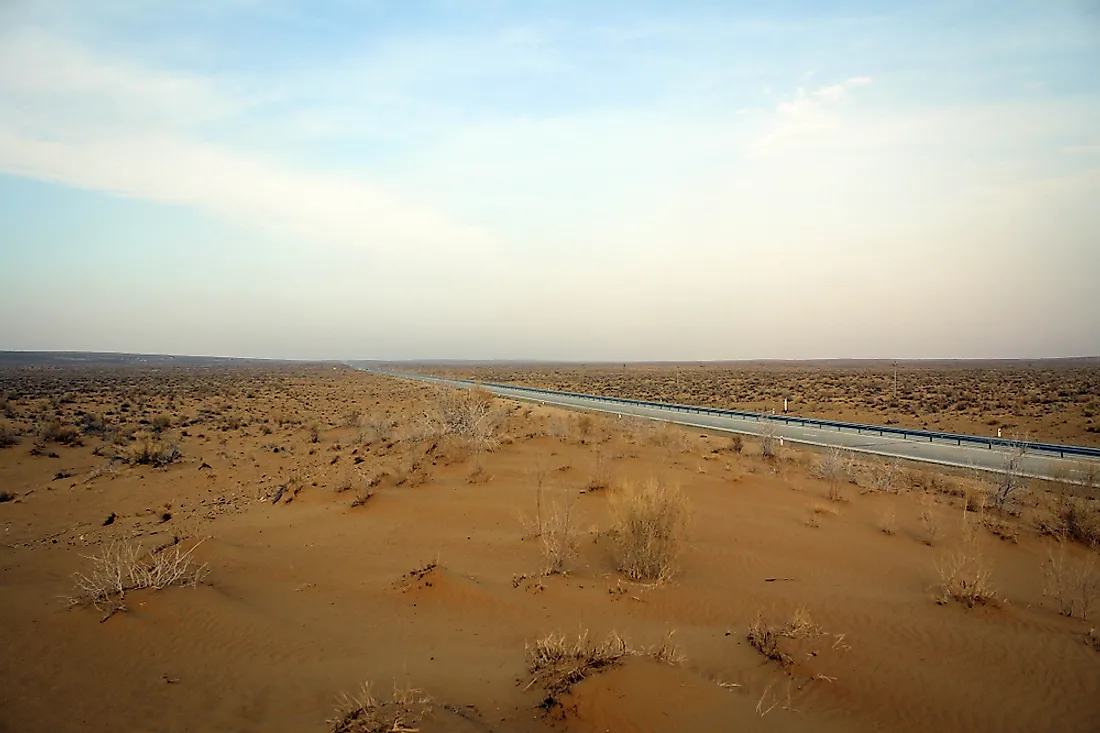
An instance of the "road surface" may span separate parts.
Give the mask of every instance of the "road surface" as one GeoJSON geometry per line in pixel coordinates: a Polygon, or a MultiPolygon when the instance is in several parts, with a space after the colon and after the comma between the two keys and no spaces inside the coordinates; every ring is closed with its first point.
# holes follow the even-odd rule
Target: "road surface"
{"type": "MultiPolygon", "coordinates": [[[[1010,454],[1005,448],[955,444],[950,442],[909,439],[887,435],[877,435],[865,429],[811,427],[745,417],[687,412],[672,406],[662,408],[645,405],[611,403],[584,396],[550,392],[535,393],[502,385],[482,384],[483,389],[502,397],[575,409],[664,421],[701,429],[758,436],[766,429],[785,442],[840,449],[880,456],[1000,473],[1006,470],[1010,454]]],[[[1100,475],[1100,461],[1083,457],[1068,458],[1030,453],[1023,456],[1019,464],[1019,474],[1033,478],[1090,484],[1100,475]]],[[[388,375],[468,388],[468,384],[434,376],[363,369],[388,375]]]]}

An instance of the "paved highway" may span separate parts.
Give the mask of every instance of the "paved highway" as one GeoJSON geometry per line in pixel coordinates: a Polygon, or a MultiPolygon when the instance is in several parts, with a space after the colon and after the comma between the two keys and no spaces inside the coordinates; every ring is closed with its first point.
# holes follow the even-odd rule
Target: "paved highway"
{"type": "MultiPolygon", "coordinates": [[[[836,447],[860,453],[995,472],[1004,472],[1009,453],[1004,448],[961,445],[947,442],[909,439],[887,435],[877,435],[873,431],[842,428],[820,428],[745,417],[688,412],[671,405],[666,408],[643,405],[609,403],[579,395],[548,392],[535,393],[502,385],[480,385],[486,390],[501,397],[591,411],[665,421],[696,428],[758,436],[764,430],[771,430],[784,441],[823,447],[836,447]]],[[[1081,482],[1088,476],[1100,474],[1100,461],[1080,457],[1071,459],[1033,453],[1024,455],[1020,466],[1022,474],[1034,478],[1081,482]]],[[[364,369],[401,377],[462,387],[468,384],[432,376],[364,369]]]]}

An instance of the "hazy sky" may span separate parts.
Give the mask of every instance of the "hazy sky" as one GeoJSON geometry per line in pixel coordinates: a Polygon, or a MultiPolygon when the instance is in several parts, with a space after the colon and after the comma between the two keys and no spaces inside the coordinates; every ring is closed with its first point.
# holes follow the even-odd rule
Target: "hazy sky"
{"type": "Polygon", "coordinates": [[[308,358],[716,359],[846,357],[1022,357],[1100,354],[1100,4],[1082,2],[620,2],[165,0],[0,1],[0,349],[68,349],[308,358]]]}

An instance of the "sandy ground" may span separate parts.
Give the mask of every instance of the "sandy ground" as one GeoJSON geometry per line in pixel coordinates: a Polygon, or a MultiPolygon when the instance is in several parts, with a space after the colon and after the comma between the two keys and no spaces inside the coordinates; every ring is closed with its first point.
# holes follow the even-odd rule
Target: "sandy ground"
{"type": "MultiPolygon", "coordinates": [[[[1066,506],[1056,487],[1027,486],[1007,513],[964,511],[990,488],[975,477],[902,468],[889,485],[869,466],[846,466],[843,477],[821,478],[823,456],[785,448],[768,460],[750,440],[739,453],[726,437],[493,400],[494,445],[482,450],[457,437],[434,435],[422,418],[436,413],[441,397],[429,387],[342,369],[18,372],[2,375],[3,424],[19,442],[1,450],[0,624],[6,635],[0,664],[0,731],[326,731],[340,697],[370,680],[381,695],[398,685],[420,689],[433,698],[423,731],[880,731],[1096,731],[1100,720],[1100,649],[1089,633],[1100,616],[1098,552],[1077,541],[1051,539],[1066,506]],[[674,577],[660,584],[629,582],[618,569],[608,501],[626,483],[653,478],[681,487],[691,515],[674,577]],[[112,542],[188,548],[201,540],[193,556],[210,570],[198,587],[129,591],[118,613],[70,603],[75,580],[112,542]],[[639,655],[581,681],[549,706],[529,670],[525,648],[549,633],[587,633],[595,640],[614,630],[639,650],[659,644],[669,632],[684,661],[672,665],[639,655]],[[578,549],[565,574],[541,575],[544,558],[533,528],[540,479],[542,512],[569,504],[578,549]],[[996,590],[989,604],[938,603],[943,570],[968,547],[996,590]],[[805,622],[799,638],[779,638],[786,664],[767,658],[749,643],[746,632],[755,620],[781,630],[797,612],[805,622]],[[181,456],[162,467],[132,462],[152,431],[153,453],[177,444],[181,456]],[[81,427],[74,445],[41,438],[50,422],[81,427]],[[1066,569],[1056,590],[1043,566],[1052,550],[1066,569]]],[[[1094,497],[1075,500],[1079,516],[1096,516],[1094,497]]]]}

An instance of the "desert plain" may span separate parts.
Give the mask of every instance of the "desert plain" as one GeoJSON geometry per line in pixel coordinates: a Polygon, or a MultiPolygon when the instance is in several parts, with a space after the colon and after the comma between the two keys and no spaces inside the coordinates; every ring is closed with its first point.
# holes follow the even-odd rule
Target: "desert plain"
{"type": "MultiPolygon", "coordinates": [[[[0,628],[0,731],[729,731],[1094,731],[1100,728],[1100,490],[1095,483],[1069,485],[849,456],[651,422],[572,412],[373,374],[338,365],[6,367],[0,374],[0,628]]],[[[920,388],[910,367],[904,394],[882,386],[888,369],[849,373],[836,366],[815,382],[803,377],[796,407],[803,413],[962,429],[1018,429],[1038,438],[1094,445],[1100,370],[1087,365],[997,373],[922,373],[920,388]]],[[[699,367],[576,367],[437,371],[583,391],[686,401],[708,390],[730,406],[767,405],[790,390],[765,386],[791,377],[765,365],[718,378],[699,367]]]]}

